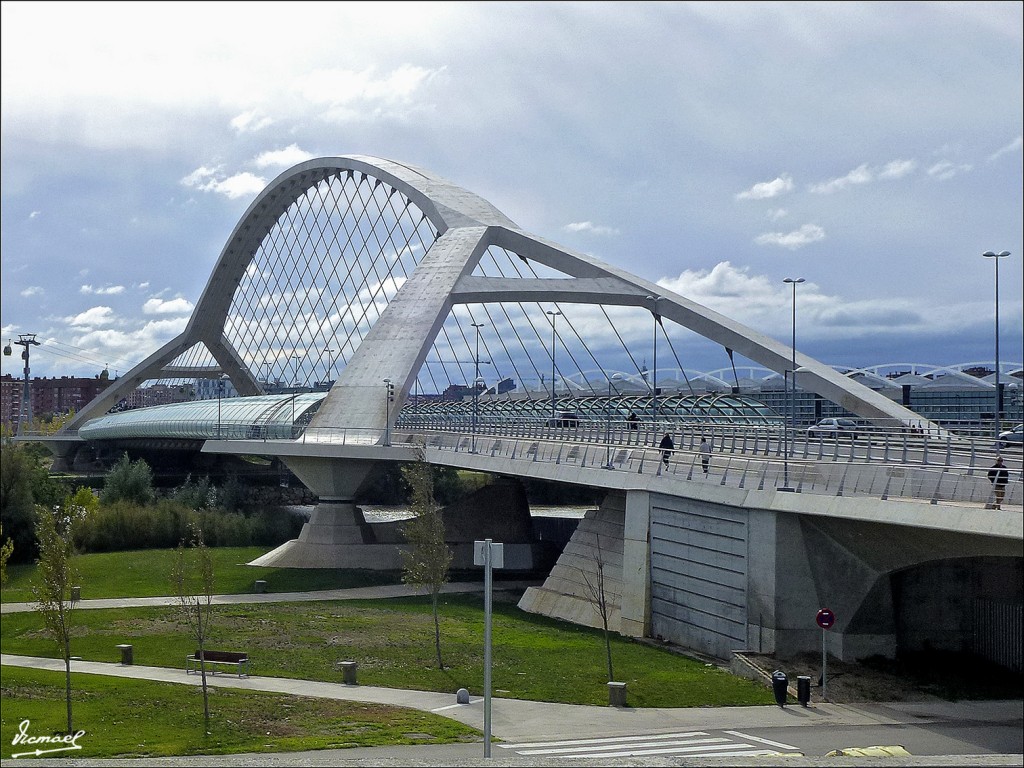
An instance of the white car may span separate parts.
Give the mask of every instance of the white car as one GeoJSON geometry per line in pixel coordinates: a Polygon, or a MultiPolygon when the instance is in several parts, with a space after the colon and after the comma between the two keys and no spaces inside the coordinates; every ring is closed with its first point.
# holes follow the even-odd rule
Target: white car
{"type": "Polygon", "coordinates": [[[854,420],[846,418],[825,418],[807,429],[807,433],[810,437],[835,436],[848,436],[854,439],[858,436],[858,425],[854,420]]]}
{"type": "Polygon", "coordinates": [[[996,442],[997,448],[1005,448],[1014,447],[1021,448],[1024,444],[1024,424],[1019,424],[1011,430],[1001,432],[996,442]]]}

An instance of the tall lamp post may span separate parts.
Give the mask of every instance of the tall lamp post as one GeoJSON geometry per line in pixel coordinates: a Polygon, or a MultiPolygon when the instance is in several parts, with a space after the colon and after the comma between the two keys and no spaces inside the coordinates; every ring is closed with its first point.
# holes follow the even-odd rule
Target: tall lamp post
{"type": "Polygon", "coordinates": [[[222,439],[222,401],[225,391],[225,375],[222,375],[217,381],[218,412],[217,431],[217,439],[222,439]]]}
{"type": "Polygon", "coordinates": [[[988,251],[983,253],[983,257],[993,259],[995,267],[995,375],[994,381],[996,394],[995,399],[995,436],[997,443],[1001,429],[1002,395],[1000,384],[999,339],[999,260],[1010,255],[1009,251],[996,252],[988,251]]]}
{"type": "Polygon", "coordinates": [[[614,373],[608,380],[608,399],[606,405],[606,443],[607,447],[606,464],[606,468],[612,469],[613,465],[611,457],[611,404],[613,381],[621,380],[622,376],[620,373],[614,373]]]}
{"type": "Polygon", "coordinates": [[[480,336],[480,329],[486,325],[482,323],[472,323],[471,326],[474,327],[476,336],[475,345],[475,372],[473,384],[473,406],[472,429],[472,452],[476,453],[476,437],[478,422],[478,403],[479,391],[482,381],[480,374],[480,358],[479,354],[480,336]]]}
{"type": "Polygon", "coordinates": [[[792,285],[792,364],[791,369],[792,373],[791,392],[790,402],[791,406],[791,434],[787,439],[786,450],[789,455],[792,455],[792,447],[790,437],[795,436],[796,426],[796,288],[798,284],[805,282],[804,278],[785,278],[783,282],[792,285]]]}
{"type": "Polygon", "coordinates": [[[552,369],[551,386],[552,390],[551,399],[551,411],[552,425],[555,425],[556,413],[556,404],[555,381],[556,372],[555,351],[556,340],[555,329],[555,318],[563,314],[561,311],[556,311],[550,310],[545,313],[551,317],[552,337],[551,353],[552,363],[552,369]]]}
{"type": "Polygon", "coordinates": [[[328,348],[324,350],[327,355],[327,377],[326,381],[328,382],[332,381],[333,367],[333,360],[332,356],[335,350],[331,348],[328,348]]]}
{"type": "Polygon", "coordinates": [[[657,383],[657,331],[660,320],[660,316],[657,310],[658,302],[663,298],[660,296],[647,296],[646,298],[652,302],[652,316],[654,321],[653,328],[653,353],[652,376],[652,397],[653,429],[657,432],[658,406],[657,396],[658,392],[657,383]]]}

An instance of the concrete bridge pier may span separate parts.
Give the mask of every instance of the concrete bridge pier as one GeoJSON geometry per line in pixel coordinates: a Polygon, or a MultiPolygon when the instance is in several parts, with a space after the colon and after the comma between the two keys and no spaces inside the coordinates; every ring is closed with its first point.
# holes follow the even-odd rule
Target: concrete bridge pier
{"type": "Polygon", "coordinates": [[[298,538],[290,541],[248,564],[256,566],[302,568],[361,568],[383,570],[401,568],[401,555],[395,544],[379,544],[372,529],[355,503],[357,495],[366,482],[374,466],[374,461],[362,460],[291,456],[282,458],[298,478],[320,498],[309,521],[305,523],[298,538]]]}

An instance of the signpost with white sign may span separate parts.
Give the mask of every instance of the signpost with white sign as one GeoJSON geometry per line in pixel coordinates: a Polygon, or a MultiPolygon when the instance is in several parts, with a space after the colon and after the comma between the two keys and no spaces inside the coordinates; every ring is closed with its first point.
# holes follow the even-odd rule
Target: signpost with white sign
{"type": "Polygon", "coordinates": [[[493,543],[491,539],[474,542],[474,564],[485,566],[485,614],[484,637],[484,757],[488,759],[491,755],[491,627],[492,603],[492,568],[503,568],[503,543],[493,543]]]}
{"type": "Polygon", "coordinates": [[[816,621],[822,630],[822,700],[826,700],[827,690],[827,660],[825,634],[826,630],[830,629],[834,624],[836,619],[835,615],[829,608],[821,608],[816,615],[816,621]]]}

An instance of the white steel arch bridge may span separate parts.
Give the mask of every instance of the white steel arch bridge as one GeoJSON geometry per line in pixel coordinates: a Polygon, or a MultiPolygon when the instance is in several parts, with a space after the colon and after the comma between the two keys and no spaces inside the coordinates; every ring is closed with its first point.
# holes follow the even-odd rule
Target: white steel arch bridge
{"type": "MultiPolygon", "coordinates": [[[[356,500],[376,462],[416,458],[505,473],[531,451],[507,454],[500,437],[489,437],[486,452],[464,452],[406,431],[404,446],[393,444],[400,412],[408,399],[458,388],[515,396],[520,384],[534,378],[550,387],[552,411],[562,394],[612,395],[627,384],[647,386],[653,425],[660,431],[658,399],[680,394],[688,381],[657,382],[658,355],[682,372],[693,341],[705,340],[779,374],[795,375],[802,389],[816,393],[877,426],[904,429],[938,440],[950,439],[938,426],[813,358],[659,285],[524,231],[489,202],[423,169],[371,156],[341,156],[306,161],[281,174],[255,199],[230,234],[186,329],[109,387],[77,415],[50,444],[67,462],[80,445],[80,434],[143,385],[187,386],[192,380],[228,378],[242,399],[319,384],[326,389],[299,440],[245,438],[207,443],[206,451],[278,455],[321,501],[301,537],[264,559],[277,565],[308,567],[393,563],[368,536],[356,500]]],[[[781,651],[813,646],[817,633],[796,627],[799,613],[821,597],[807,550],[794,551],[799,578],[775,562],[787,531],[796,531],[807,546],[827,540],[833,553],[853,551],[849,534],[793,521],[793,516],[820,516],[822,504],[806,494],[789,493],[789,451],[778,454],[769,462],[696,489],[691,474],[669,478],[640,468],[607,484],[609,495],[595,528],[583,527],[581,541],[596,530],[613,531],[621,573],[615,624],[626,634],[664,634],[715,653],[750,644],[753,633],[781,651]],[[694,551],[672,531],[685,519],[723,546],[701,568],[719,575],[729,586],[700,578],[709,588],[696,611],[680,602],[695,581],[668,564],[674,552],[694,551]],[[781,488],[763,481],[781,466],[787,477],[781,488]]],[[[949,559],[954,553],[999,559],[1000,568],[1020,569],[1021,534],[1013,520],[990,508],[962,539],[956,526],[934,514],[941,478],[923,515],[889,498],[888,488],[852,505],[844,493],[846,473],[829,495],[826,514],[857,528],[862,541],[884,542],[888,525],[927,529],[935,546],[879,559],[877,546],[858,559],[856,584],[843,586],[847,627],[840,618],[838,656],[892,650],[896,621],[871,623],[887,574],[919,561],[949,559]]],[[[530,597],[532,610],[580,618],[580,599],[564,577],[530,597]]],[[[611,458],[598,467],[560,450],[544,472],[555,480],[601,484],[591,472],[616,466],[611,458]]],[[[808,489],[826,475],[812,455],[807,463],[808,489]]],[[[972,462],[970,486],[981,477],[972,462]]]]}

